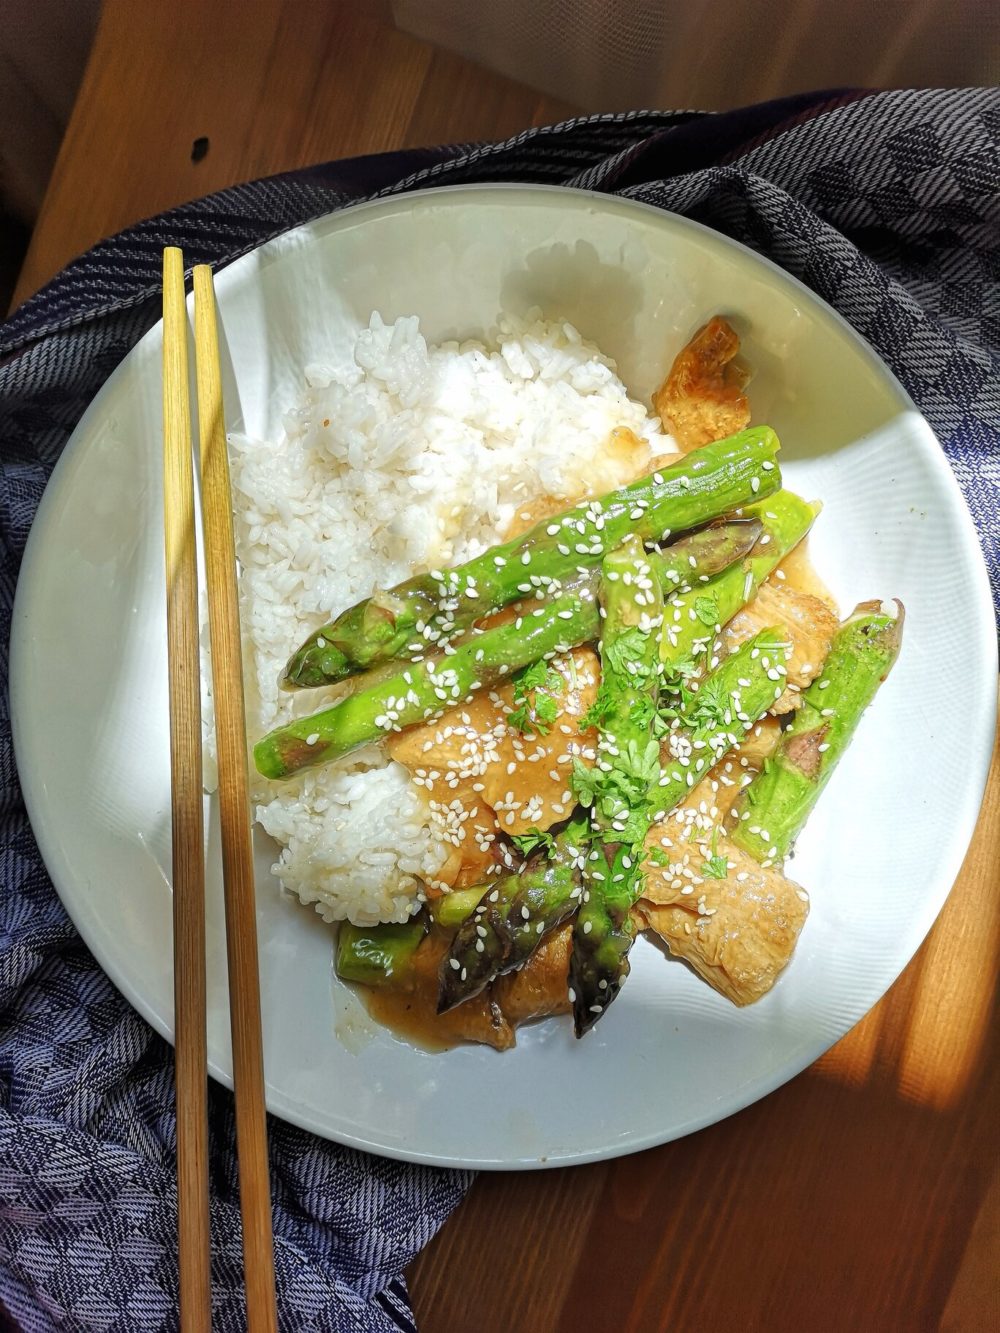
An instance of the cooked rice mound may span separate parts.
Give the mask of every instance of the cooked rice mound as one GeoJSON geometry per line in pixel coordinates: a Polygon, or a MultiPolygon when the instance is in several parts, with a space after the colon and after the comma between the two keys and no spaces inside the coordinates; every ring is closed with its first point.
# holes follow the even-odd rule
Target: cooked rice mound
{"type": "MultiPolygon", "coordinates": [[[[283,694],[277,683],[290,652],[315,629],[378,587],[391,586],[414,573],[463,561],[499,540],[527,503],[546,496],[571,504],[585,494],[600,494],[632,479],[636,468],[607,446],[613,429],[626,426],[649,445],[652,457],[671,450],[671,443],[641,405],[630,401],[613,364],[566,323],[500,324],[493,341],[427,345],[413,316],[388,325],[375,313],[358,336],[348,364],[306,366],[302,400],[285,414],[283,438],[273,441],[230,437],[245,645],[248,723],[251,739],[288,719],[329,704],[344,688],[283,694]]],[[[374,745],[347,760],[276,785],[257,781],[257,819],[281,848],[273,871],[284,885],[330,921],[347,919],[359,924],[405,920],[420,901],[421,883],[441,869],[449,850],[422,790],[374,745]]]]}

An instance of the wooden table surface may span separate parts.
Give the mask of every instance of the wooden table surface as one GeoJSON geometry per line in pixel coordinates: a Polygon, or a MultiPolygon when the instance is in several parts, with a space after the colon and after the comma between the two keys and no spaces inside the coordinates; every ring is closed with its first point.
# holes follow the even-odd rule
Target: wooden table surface
{"type": "MultiPolygon", "coordinates": [[[[1000,756],[997,752],[975,840],[947,905],[923,947],[885,998],[854,1030],[808,1071],[743,1113],[679,1142],[611,1163],[539,1173],[486,1175],[408,1272],[421,1333],[570,1333],[639,1330],[992,1330],[1000,1328],[1000,1167],[997,1162],[1000,1097],[995,999],[1000,938],[1000,756]]],[[[79,251],[138,218],[237,181],[337,157],[424,143],[502,137],[526,126],[557,120],[572,110],[392,30],[382,6],[336,0],[175,0],[166,5],[107,0],[95,47],[18,288],[23,300],[79,251]],[[208,138],[207,155],[192,162],[193,140],[208,138]]]]}

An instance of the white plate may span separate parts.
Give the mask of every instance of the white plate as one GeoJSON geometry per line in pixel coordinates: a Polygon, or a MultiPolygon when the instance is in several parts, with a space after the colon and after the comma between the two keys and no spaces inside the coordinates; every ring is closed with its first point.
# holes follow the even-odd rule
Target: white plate
{"type": "MultiPolygon", "coordinates": [[[[228,354],[228,425],[273,438],[307,361],[335,357],[374,308],[387,319],[416,312],[429,339],[480,334],[501,314],[539,305],[546,316],[567,318],[615,358],[632,394],[646,400],[672,356],[699,323],[717,310],[737,319],[752,366],[754,417],[778,428],[788,484],[827,505],[814,533],[814,559],[846,610],[863,597],[901,596],[908,610],[903,654],[804,833],[792,873],[811,890],[812,910],[793,962],[771,995],[742,1012],[642,940],[636,945],[632,977],[615,1006],[586,1041],[575,1042],[568,1021],[550,1021],[522,1033],[515,1053],[468,1047],[433,1055],[403,1044],[368,1021],[359,999],[332,977],[330,931],[309,911],[278,895],[265,838],[258,847],[258,909],[269,1109],[331,1139],[401,1158],[459,1166],[520,1167],[588,1161],[642,1148],[685,1134],[742,1108],[802,1070],[864,1015],[902,970],[934,920],[958,871],[980,807],[995,720],[995,635],[986,575],[970,519],[935,437],[883,364],[843,321],[803,287],[749,251],[692,223],[638,204],[567,190],[497,186],[424,192],[350,209],[295,230],[231,265],[217,279],[228,354]],[[962,711],[942,707],[942,682],[962,711]]],[[[30,537],[18,590],[12,656],[12,701],[19,766],[31,820],[52,879],[81,934],[126,998],[168,1039],[172,1034],[168,741],[160,487],[160,327],[154,328],[114,373],[83,418],[52,477],[30,537]]],[[[231,1073],[215,807],[210,802],[209,1049],[212,1073],[228,1083],[231,1073]]]]}

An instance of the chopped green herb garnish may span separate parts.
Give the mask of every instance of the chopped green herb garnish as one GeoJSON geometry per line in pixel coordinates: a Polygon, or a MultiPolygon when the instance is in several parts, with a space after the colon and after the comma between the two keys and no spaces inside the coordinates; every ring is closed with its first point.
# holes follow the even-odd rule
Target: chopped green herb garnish
{"type": "Polygon", "coordinates": [[[646,785],[656,782],[659,775],[659,747],[654,739],[643,743],[630,738],[627,742],[624,759],[620,755],[615,764],[614,768],[626,772],[646,785]]]}
{"type": "Polygon", "coordinates": [[[543,724],[548,728],[556,719],[559,713],[559,705],[552,695],[536,692],[534,704],[534,712],[536,721],[543,724]]]}
{"type": "Polygon", "coordinates": [[[720,689],[713,679],[709,678],[702,685],[695,695],[687,716],[688,724],[693,727],[725,727],[731,724],[733,712],[732,698],[728,691],[720,689]]]}
{"type": "Polygon", "coordinates": [[[720,855],[717,849],[718,829],[714,829],[712,837],[711,848],[711,855],[702,863],[702,877],[724,880],[728,874],[728,860],[724,855],[720,855]]]}
{"type": "Polygon", "coordinates": [[[608,683],[602,679],[592,704],[579,720],[579,729],[584,730],[602,726],[606,720],[613,703],[613,699],[608,683]]]}
{"type": "Polygon", "coordinates": [[[516,701],[526,697],[528,691],[542,687],[552,690],[560,690],[564,683],[562,675],[551,667],[545,660],[541,660],[521,670],[514,679],[514,697],[516,701]]]}
{"type": "Polygon", "coordinates": [[[635,849],[637,858],[641,855],[641,846],[649,827],[649,820],[647,808],[643,805],[630,808],[623,821],[619,816],[617,829],[606,829],[602,835],[604,843],[620,843],[623,847],[635,849]]]}
{"type": "Polygon", "coordinates": [[[514,702],[518,705],[507,717],[508,724],[524,733],[533,731],[545,736],[558,716],[559,706],[553,696],[565,692],[565,678],[545,661],[541,660],[523,669],[514,680],[514,702]]]}
{"type": "Polygon", "coordinates": [[[695,614],[700,621],[707,626],[714,627],[719,622],[719,608],[714,598],[705,595],[694,598],[693,607],[695,614]]]}
{"type": "Polygon", "coordinates": [[[650,631],[634,626],[620,635],[611,643],[602,648],[602,652],[612,669],[622,675],[630,675],[641,678],[650,674],[650,667],[644,663],[650,631]]]}
{"type": "Polygon", "coordinates": [[[519,730],[523,733],[531,729],[531,721],[529,716],[527,704],[522,703],[508,715],[506,720],[509,726],[513,727],[519,730]]]}
{"type": "Polygon", "coordinates": [[[583,764],[578,758],[574,758],[572,771],[569,784],[572,791],[582,805],[589,807],[593,805],[600,783],[600,779],[605,776],[598,769],[589,767],[583,764]]]}
{"type": "Polygon", "coordinates": [[[540,848],[544,849],[546,855],[550,855],[554,849],[554,839],[551,833],[533,828],[522,834],[518,835],[511,835],[511,840],[521,855],[527,856],[540,848]]]}

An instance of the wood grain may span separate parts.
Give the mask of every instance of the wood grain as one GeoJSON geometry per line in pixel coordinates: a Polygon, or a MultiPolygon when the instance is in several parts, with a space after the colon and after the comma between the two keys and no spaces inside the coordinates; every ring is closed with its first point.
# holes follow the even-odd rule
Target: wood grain
{"type": "Polygon", "coordinates": [[[499,137],[533,123],[555,122],[575,113],[573,108],[473,67],[393,29],[361,0],[173,0],[167,5],[105,0],[91,57],[14,296],[14,307],[39,288],[70,260],[101,239],[143,217],[237,182],[323,161],[406,146],[499,137]],[[209,144],[204,157],[192,161],[192,144],[203,137],[209,144]]]}
{"type": "Polygon", "coordinates": [[[226,437],[215,298],[211,268],[202,264],[194,268],[194,306],[202,510],[211,649],[230,1011],[247,1325],[249,1333],[277,1333],[256,916],[254,856],[252,845],[241,632],[239,617],[233,511],[226,437]]]}
{"type": "Polygon", "coordinates": [[[172,247],[163,254],[163,329],[164,513],[170,727],[173,951],[180,1320],[186,1333],[210,1333],[211,1323],[207,1090],[205,878],[202,775],[202,733],[199,620],[187,325],[183,255],[172,247]]]}
{"type": "MultiPolygon", "coordinates": [[[[1000,759],[997,755],[974,844],[944,911],[922,949],[883,1001],[812,1069],[738,1116],[672,1145],[611,1163],[552,1172],[480,1177],[467,1200],[408,1271],[421,1333],[567,1333],[653,1330],[912,1331],[943,1329],[956,1333],[1000,1328],[997,1279],[998,1137],[1000,1110],[996,1016],[1000,842],[1000,759]]],[[[415,42],[342,1],[318,5],[246,0],[235,37],[222,22],[225,6],[180,0],[168,7],[107,0],[97,43],[20,285],[23,297],[98,237],[141,216],[249,175],[406,143],[500,137],[522,124],[558,119],[571,111],[415,42]],[[212,143],[203,162],[190,162],[191,139],[201,134],[212,143]],[[359,118],[356,95],[375,88],[359,118]],[[191,77],[201,59],[213,78],[191,77]]]]}

